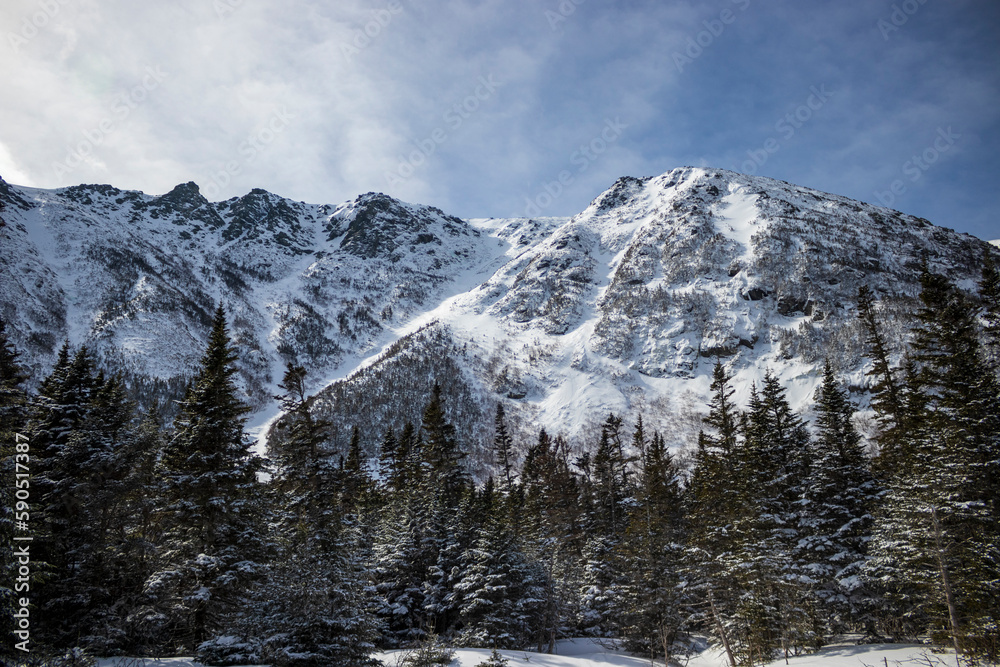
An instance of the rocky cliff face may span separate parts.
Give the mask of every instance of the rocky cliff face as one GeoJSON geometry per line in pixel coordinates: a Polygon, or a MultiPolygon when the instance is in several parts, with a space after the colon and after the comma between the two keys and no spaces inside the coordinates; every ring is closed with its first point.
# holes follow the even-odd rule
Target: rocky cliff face
{"type": "Polygon", "coordinates": [[[476,442],[489,441],[494,402],[507,401],[512,420],[535,421],[571,435],[608,412],[638,412],[680,441],[693,420],[683,415],[707,395],[708,370],[720,358],[736,373],[741,396],[767,366],[782,377],[800,407],[808,405],[824,357],[830,357],[860,392],[865,364],[854,310],[858,287],[867,283],[881,299],[888,331],[899,341],[905,334],[901,313],[913,308],[922,261],[972,290],[987,243],[894,211],[772,180],[719,170],[684,168],[649,179],[622,178],[573,219],[461,220],[434,208],[409,204],[373,192],[336,206],[297,203],[259,189],[225,202],[208,202],[192,182],[157,197],[95,184],[48,191],[0,184],[0,310],[35,373],[45,374],[63,340],[90,346],[107,365],[138,381],[184,377],[194,367],[202,351],[212,310],[219,300],[228,307],[241,357],[242,382],[250,402],[263,416],[276,410],[271,396],[288,359],[305,365],[320,394],[315,407],[346,429],[355,422],[371,431],[370,446],[385,426],[416,420],[433,380],[441,380],[461,428],[476,442]]]}

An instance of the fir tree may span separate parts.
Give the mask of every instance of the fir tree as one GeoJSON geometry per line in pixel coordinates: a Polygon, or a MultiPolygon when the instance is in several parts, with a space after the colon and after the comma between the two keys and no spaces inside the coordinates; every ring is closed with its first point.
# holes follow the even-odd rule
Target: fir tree
{"type": "Polygon", "coordinates": [[[623,535],[626,527],[626,508],[634,492],[630,477],[629,464],[634,460],[626,456],[620,431],[622,424],[622,419],[611,413],[602,425],[600,440],[592,460],[593,472],[591,491],[595,512],[593,530],[615,541],[623,535]]]}
{"type": "Polygon", "coordinates": [[[352,430],[352,435],[348,450],[348,454],[343,465],[341,487],[341,503],[346,513],[353,513],[363,509],[371,501],[372,482],[361,451],[360,440],[360,429],[355,425],[352,430]]]}
{"type": "Polygon", "coordinates": [[[863,587],[860,575],[867,553],[866,545],[871,527],[871,514],[875,508],[879,494],[861,445],[861,438],[852,423],[853,410],[845,390],[841,388],[828,360],[817,403],[817,433],[813,440],[809,473],[803,492],[799,524],[801,539],[796,548],[805,574],[814,582],[811,592],[826,619],[828,632],[839,633],[859,627],[873,629],[866,615],[871,592],[863,587]]]}
{"type": "Polygon", "coordinates": [[[583,588],[583,565],[581,561],[587,537],[585,529],[586,517],[590,513],[580,477],[571,469],[566,441],[560,437],[551,438],[543,428],[535,444],[526,453],[520,476],[524,487],[526,523],[525,550],[530,559],[540,564],[545,575],[546,598],[543,607],[543,621],[539,624],[537,639],[539,652],[547,644],[551,650],[558,634],[572,630],[566,623],[580,616],[580,592],[583,588]]]}
{"type": "Polygon", "coordinates": [[[894,603],[897,617],[910,622],[890,629],[899,632],[920,631],[929,621],[947,628],[947,634],[957,651],[995,657],[997,650],[993,625],[1000,614],[996,602],[1000,596],[994,582],[1000,581],[997,510],[998,467],[1000,463],[1000,408],[996,380],[983,361],[972,305],[945,277],[923,270],[921,300],[913,346],[916,369],[910,375],[911,414],[923,417],[910,428],[911,456],[891,480],[885,503],[875,524],[871,563],[866,572],[894,603]]]}
{"type": "Polygon", "coordinates": [[[399,491],[398,479],[394,479],[397,474],[397,451],[399,446],[395,431],[391,425],[385,431],[379,445],[379,476],[386,488],[393,491],[399,491]]]}
{"type": "Polygon", "coordinates": [[[900,465],[905,456],[905,437],[907,425],[904,396],[900,384],[889,358],[890,350],[877,314],[874,296],[868,286],[861,286],[858,295],[858,316],[862,323],[865,333],[865,343],[873,362],[873,369],[867,374],[873,378],[871,405],[876,412],[881,430],[877,466],[884,476],[900,465]]]}
{"type": "Polygon", "coordinates": [[[983,255],[983,263],[982,274],[979,286],[979,292],[982,303],[981,310],[981,315],[984,324],[983,329],[989,347],[988,354],[994,368],[1000,371],[1000,273],[993,258],[993,252],[987,247],[983,255]]]}
{"type": "Polygon", "coordinates": [[[261,568],[256,561],[262,550],[262,495],[255,478],[261,462],[250,452],[250,444],[242,432],[248,409],[238,397],[234,381],[236,354],[230,342],[224,311],[221,306],[216,311],[207,349],[181,406],[172,439],[166,445],[162,461],[164,504],[160,514],[165,535],[163,563],[145,584],[156,610],[177,642],[191,649],[224,632],[246,599],[249,583],[261,568]]]}
{"type": "Polygon", "coordinates": [[[97,373],[93,360],[84,346],[72,355],[67,343],[61,350],[52,373],[41,383],[38,397],[33,407],[27,433],[35,454],[33,464],[33,497],[38,498],[35,525],[41,524],[42,541],[35,547],[41,554],[41,560],[50,566],[50,584],[41,589],[39,598],[40,607],[47,610],[46,619],[37,629],[53,646],[65,646],[79,631],[72,619],[82,610],[74,609],[73,592],[64,577],[76,569],[78,552],[87,536],[78,531],[85,530],[81,503],[87,499],[88,488],[78,483],[77,477],[87,456],[87,450],[79,436],[94,406],[94,400],[104,381],[103,376],[97,373]]]}
{"type": "MultiPolygon", "coordinates": [[[[684,624],[683,595],[681,583],[681,567],[683,555],[683,510],[679,471],[659,433],[654,433],[649,445],[644,447],[637,503],[631,512],[625,543],[623,547],[628,579],[620,604],[622,612],[622,628],[627,647],[633,652],[649,654],[651,658],[664,655],[669,660],[684,624]]],[[[634,441],[637,445],[644,441],[640,418],[636,427],[634,441]]]]}
{"type": "Polygon", "coordinates": [[[469,483],[469,478],[463,467],[463,461],[466,455],[459,445],[454,427],[446,419],[441,388],[439,384],[435,383],[431,399],[424,410],[421,428],[422,438],[421,459],[428,468],[428,473],[423,481],[427,490],[431,493],[439,496],[446,506],[452,506],[456,504],[469,483]]]}
{"type": "Polygon", "coordinates": [[[743,511],[742,501],[736,481],[736,453],[739,447],[739,428],[742,418],[730,399],[734,391],[730,385],[732,379],[718,361],[713,369],[712,396],[709,403],[709,413],[703,420],[705,428],[699,434],[693,460],[693,467],[685,495],[687,521],[689,526],[687,546],[683,561],[683,571],[697,597],[697,602],[692,601],[691,614],[701,626],[717,635],[727,647],[731,664],[736,665],[728,637],[732,625],[723,622],[723,612],[728,618],[737,603],[739,592],[726,568],[726,558],[735,551],[737,544],[735,526],[743,511]]]}
{"type": "Polygon", "coordinates": [[[454,593],[458,601],[459,623],[462,629],[458,639],[462,644],[472,646],[490,646],[502,648],[523,648],[534,638],[541,618],[546,595],[544,577],[539,567],[530,563],[521,549],[503,515],[503,506],[496,500],[491,481],[483,488],[480,503],[483,513],[482,521],[475,531],[472,543],[461,556],[461,576],[454,586],[454,593]]]}
{"type": "Polygon", "coordinates": [[[513,484],[512,472],[514,467],[513,456],[514,456],[512,439],[508,432],[503,404],[498,402],[496,410],[495,421],[494,451],[496,462],[500,467],[505,485],[505,491],[510,492],[513,484]]]}
{"type": "Polygon", "coordinates": [[[797,505],[807,461],[808,435],[800,418],[791,410],[779,381],[768,371],[760,392],[754,386],[742,428],[744,434],[734,455],[734,476],[739,508],[733,521],[732,551],[722,556],[723,577],[737,589],[729,591],[729,599],[721,600],[732,616],[732,628],[740,639],[738,649],[742,661],[750,663],[767,662],[778,648],[787,651],[814,643],[817,639],[815,623],[802,601],[801,570],[794,556],[794,548],[799,539],[797,505]]]}

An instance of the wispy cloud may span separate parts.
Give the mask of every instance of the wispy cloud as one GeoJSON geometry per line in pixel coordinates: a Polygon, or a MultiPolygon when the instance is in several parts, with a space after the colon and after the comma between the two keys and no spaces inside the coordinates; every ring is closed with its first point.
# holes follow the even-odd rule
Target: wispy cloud
{"type": "Polygon", "coordinates": [[[606,120],[618,118],[629,128],[566,185],[546,213],[575,213],[620,175],[651,175],[685,163],[739,168],[772,137],[781,141],[756,172],[867,200],[939,127],[961,127],[965,140],[895,204],[903,210],[985,236],[1000,236],[991,213],[1000,202],[989,182],[997,177],[999,77],[996,65],[1000,9],[986,0],[926,3],[886,39],[877,22],[893,12],[892,2],[796,3],[747,0],[611,3],[563,0],[484,0],[466,3],[420,2],[414,0],[257,2],[230,0],[136,3],[123,0],[13,0],[0,6],[3,102],[0,106],[0,167],[5,177],[50,187],[95,180],[159,193],[192,178],[220,199],[261,187],[301,200],[337,202],[372,189],[436,205],[461,215],[515,215],[555,176],[572,167],[574,151],[600,133],[606,120]],[[818,85],[835,93],[791,138],[775,125],[800,107],[818,85]],[[456,125],[447,116],[489,76],[502,83],[456,125]],[[405,179],[387,180],[439,128],[447,133],[405,179]],[[165,73],[155,87],[133,95],[151,70],[165,73]],[[277,112],[288,116],[279,133],[266,130],[277,112]],[[262,147],[248,160],[247,144],[255,137],[262,147]],[[84,151],[69,170],[56,167],[84,151]]]}

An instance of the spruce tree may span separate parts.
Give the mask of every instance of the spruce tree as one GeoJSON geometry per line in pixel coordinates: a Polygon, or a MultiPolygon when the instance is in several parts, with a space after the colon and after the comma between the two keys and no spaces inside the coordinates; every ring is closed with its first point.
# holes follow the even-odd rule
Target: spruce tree
{"type": "Polygon", "coordinates": [[[735,615],[744,639],[741,648],[745,661],[766,662],[777,649],[788,651],[798,647],[813,645],[818,639],[814,620],[802,602],[802,571],[793,551],[799,539],[797,503],[808,462],[809,436],[801,420],[791,409],[782,386],[774,375],[767,371],[760,393],[754,387],[743,428],[744,436],[736,455],[736,483],[742,509],[734,522],[736,541],[731,557],[725,559],[730,576],[741,592],[735,615]]]}
{"type": "Polygon", "coordinates": [[[591,530],[614,541],[624,534],[626,523],[625,508],[631,497],[630,474],[627,468],[630,461],[625,455],[620,436],[621,419],[611,413],[602,426],[600,439],[592,460],[593,470],[593,478],[591,482],[591,492],[595,513],[591,530]]]}
{"type": "MultiPolygon", "coordinates": [[[[530,562],[519,545],[513,532],[506,522],[501,503],[495,502],[485,508],[484,520],[476,531],[474,541],[462,556],[461,579],[453,586],[459,599],[459,621],[462,628],[458,641],[469,646],[507,648],[525,648],[536,636],[537,629],[542,619],[546,595],[544,574],[539,565],[530,562]]],[[[491,492],[484,488],[484,495],[491,492]]]]}
{"type": "MultiPolygon", "coordinates": [[[[643,452],[637,502],[631,512],[623,551],[628,581],[621,600],[623,634],[629,650],[652,657],[665,656],[668,662],[684,625],[683,605],[685,598],[681,583],[681,567],[683,555],[683,509],[680,483],[681,475],[661,436],[655,433],[643,452]]],[[[636,426],[634,442],[643,442],[640,418],[636,426]]]]}
{"type": "Polygon", "coordinates": [[[807,577],[814,582],[810,591],[825,621],[827,633],[841,633],[861,627],[871,632],[873,626],[866,617],[871,591],[864,587],[860,576],[866,557],[872,517],[880,492],[873,478],[861,444],[861,438],[852,422],[853,407],[827,360],[817,403],[817,432],[812,444],[810,467],[802,496],[799,526],[801,538],[797,546],[797,558],[807,577]]]}
{"type": "Polygon", "coordinates": [[[874,296],[868,286],[861,286],[858,295],[858,315],[865,332],[865,342],[874,367],[868,374],[873,379],[871,405],[876,412],[881,431],[878,439],[879,451],[876,463],[880,476],[887,476],[900,465],[905,457],[907,423],[904,398],[901,383],[890,361],[890,349],[878,316],[874,296]]]}
{"type": "MultiPolygon", "coordinates": [[[[581,593],[581,610],[578,625],[585,633],[601,636],[610,636],[618,631],[620,624],[618,601],[626,584],[624,566],[619,548],[624,538],[628,522],[627,509],[633,502],[635,493],[629,468],[632,459],[626,455],[622,435],[622,419],[610,413],[602,425],[599,443],[592,459],[592,477],[588,485],[592,515],[589,522],[587,540],[584,553],[584,578],[581,593]]],[[[641,423],[637,435],[640,449],[644,448],[641,423]]]]}
{"type": "Polygon", "coordinates": [[[727,571],[727,558],[736,548],[736,522],[743,512],[736,482],[736,453],[739,447],[739,429],[742,418],[731,399],[734,391],[730,385],[732,379],[718,360],[713,371],[712,393],[708,414],[703,420],[705,428],[699,434],[693,458],[693,468],[686,489],[685,500],[689,527],[687,545],[683,560],[683,572],[697,598],[691,602],[690,613],[699,625],[719,638],[726,647],[730,663],[735,667],[735,658],[728,635],[733,629],[729,621],[739,597],[739,591],[727,571]]]}
{"type": "Polygon", "coordinates": [[[177,644],[192,650],[212,638],[225,633],[247,599],[249,584],[261,569],[258,560],[262,555],[262,494],[255,477],[261,466],[243,432],[248,407],[240,400],[234,380],[236,355],[230,340],[224,309],[217,307],[206,351],[184,399],[174,425],[174,434],[165,447],[161,463],[163,504],[160,514],[164,535],[162,563],[145,585],[154,605],[149,613],[163,619],[164,629],[177,644]]]}
{"type": "MultiPolygon", "coordinates": [[[[361,489],[348,490],[349,472],[334,465],[325,447],[330,424],[312,417],[304,387],[306,372],[301,366],[289,364],[281,385],[286,393],[279,397],[285,410],[283,440],[272,455],[277,464],[271,483],[270,539],[275,551],[249,594],[252,612],[242,615],[231,631],[240,640],[220,639],[203,645],[199,655],[210,661],[232,661],[237,657],[279,665],[313,666],[336,664],[358,666],[376,664],[371,656],[380,633],[371,602],[366,595],[355,524],[342,509],[354,502],[345,497],[361,489]]],[[[343,466],[360,475],[360,449],[354,445],[355,454],[343,466]]]]}
{"type": "Polygon", "coordinates": [[[513,441],[507,429],[505,412],[502,403],[498,402],[496,410],[495,421],[494,452],[496,462],[502,472],[505,492],[509,492],[513,484],[512,472],[514,467],[514,460],[513,441]]]}
{"type": "Polygon", "coordinates": [[[348,453],[343,465],[341,487],[341,505],[346,513],[351,514],[364,510],[371,503],[373,488],[372,481],[360,446],[360,428],[355,425],[352,430],[352,436],[349,444],[348,453]]]}
{"type": "Polygon", "coordinates": [[[539,652],[547,645],[551,651],[558,634],[574,630],[568,623],[577,619],[581,612],[580,594],[584,577],[582,559],[587,539],[588,498],[579,475],[571,467],[568,457],[568,445],[561,436],[551,437],[541,428],[536,442],[526,453],[520,477],[524,488],[525,527],[524,548],[529,558],[541,565],[545,575],[543,619],[538,628],[537,643],[539,652]]]}
{"type": "Polygon", "coordinates": [[[445,506],[454,507],[471,481],[462,463],[466,456],[458,441],[454,426],[448,422],[445,413],[441,386],[435,382],[431,398],[424,410],[421,427],[421,459],[428,469],[428,473],[422,481],[425,489],[432,496],[438,497],[445,506]]]}
{"type": "Polygon", "coordinates": [[[979,292],[982,303],[981,308],[981,315],[984,324],[983,329],[988,346],[987,355],[995,370],[1000,371],[1000,273],[993,258],[993,252],[988,248],[984,250],[982,274],[979,284],[979,292]]]}
{"type": "Polygon", "coordinates": [[[897,617],[911,621],[899,631],[920,631],[928,622],[947,628],[946,636],[959,653],[996,657],[994,622],[1000,615],[996,601],[1000,598],[995,582],[1000,581],[1000,533],[997,513],[1000,452],[1000,396],[995,375],[988,370],[980,348],[979,335],[971,301],[944,277],[925,269],[921,275],[921,304],[913,343],[915,368],[908,391],[916,408],[910,410],[916,424],[910,429],[911,455],[890,482],[886,500],[876,522],[868,576],[895,601],[897,617]]]}
{"type": "Polygon", "coordinates": [[[71,575],[86,557],[80,550],[87,548],[87,523],[84,504],[93,488],[79,482],[83,472],[81,466],[88,460],[87,440],[80,437],[93,410],[96,396],[104,384],[104,376],[98,373],[89,351],[84,346],[72,354],[68,344],[63,346],[52,373],[41,383],[38,397],[33,407],[27,431],[33,452],[33,497],[38,499],[35,524],[41,523],[41,539],[32,551],[50,566],[49,580],[36,597],[40,608],[46,610],[43,622],[35,630],[53,646],[64,647],[72,643],[79,631],[75,619],[86,611],[76,607],[71,575]]]}
{"type": "Polygon", "coordinates": [[[390,491],[399,490],[398,485],[394,479],[397,467],[397,450],[399,446],[397,437],[393,427],[389,426],[385,431],[379,445],[379,477],[384,487],[390,491]]]}

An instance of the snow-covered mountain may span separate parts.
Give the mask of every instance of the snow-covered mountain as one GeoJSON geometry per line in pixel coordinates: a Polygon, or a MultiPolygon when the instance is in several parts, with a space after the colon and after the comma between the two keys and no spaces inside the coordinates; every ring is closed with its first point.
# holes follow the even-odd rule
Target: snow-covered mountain
{"type": "Polygon", "coordinates": [[[44,375],[63,340],[88,345],[107,364],[137,381],[178,379],[190,373],[202,353],[214,305],[225,303],[240,352],[243,385],[262,419],[277,410],[272,397],[286,361],[293,358],[309,369],[313,389],[321,390],[314,407],[344,427],[357,423],[372,445],[386,425],[417,418],[435,378],[441,382],[453,419],[474,443],[491,441],[494,403],[505,400],[511,419],[575,436],[608,413],[640,413],[678,444],[689,436],[708,391],[708,375],[717,357],[736,373],[740,400],[768,367],[781,376],[798,408],[808,405],[825,355],[861,390],[866,382],[854,302],[859,285],[868,284],[883,301],[885,321],[897,339],[905,335],[897,313],[912,307],[922,260],[972,290],[988,243],[897,212],[778,181],[720,170],[681,168],[651,179],[622,178],[573,218],[461,220],[437,210],[371,192],[339,205],[306,205],[260,190],[226,201],[210,203],[191,182],[158,197],[96,184],[47,191],[0,183],[0,311],[30,366],[44,375]]]}

